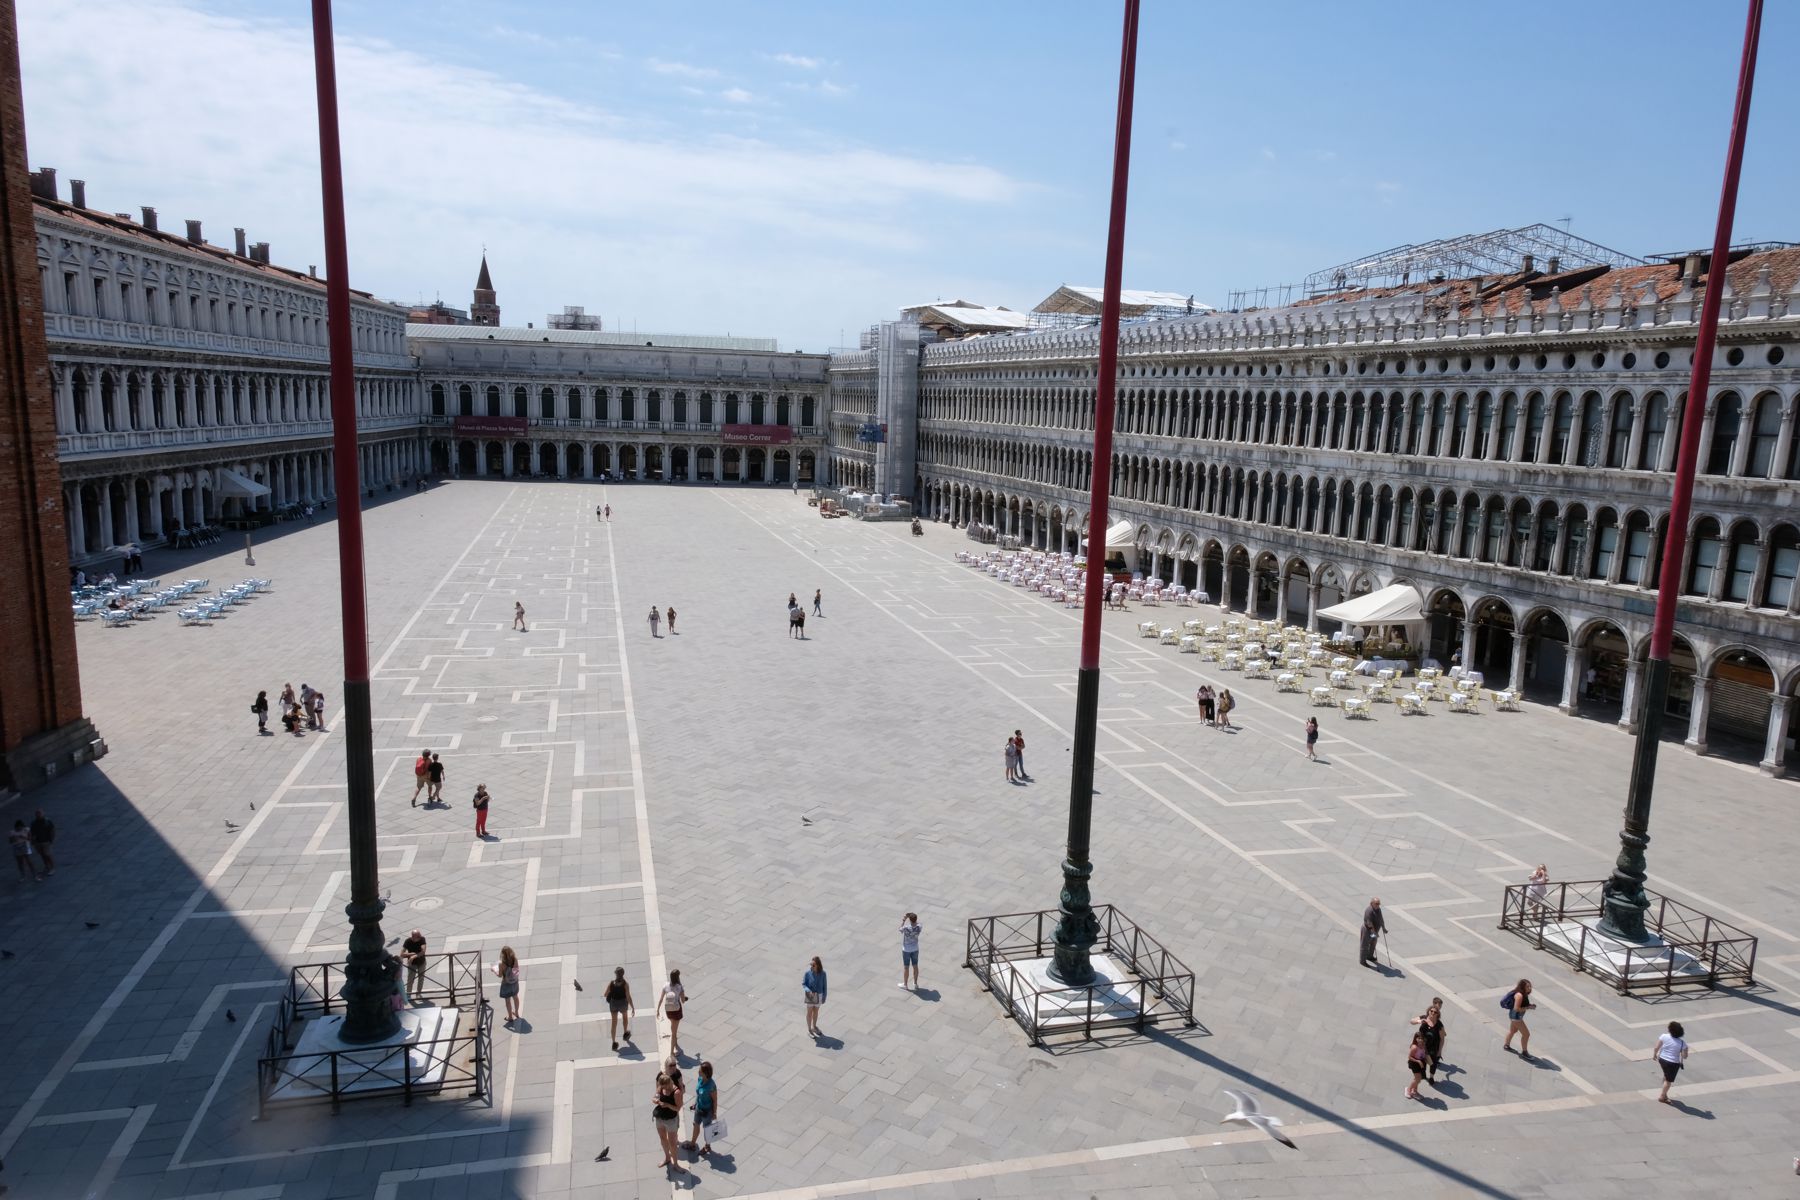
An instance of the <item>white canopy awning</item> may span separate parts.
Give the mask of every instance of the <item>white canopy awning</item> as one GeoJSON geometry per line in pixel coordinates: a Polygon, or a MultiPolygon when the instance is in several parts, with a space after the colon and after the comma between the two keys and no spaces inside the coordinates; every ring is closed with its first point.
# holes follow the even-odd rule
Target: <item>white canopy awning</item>
{"type": "Polygon", "coordinates": [[[1394,584],[1317,611],[1318,618],[1338,621],[1343,624],[1361,626],[1408,623],[1424,620],[1423,599],[1411,585],[1394,584]]]}
{"type": "Polygon", "coordinates": [[[218,473],[221,492],[226,495],[254,499],[269,495],[270,488],[239,472],[229,468],[220,468],[218,473]]]}
{"type": "MultiPolygon", "coordinates": [[[[1118,521],[1111,524],[1106,531],[1106,550],[1128,550],[1136,547],[1135,526],[1129,521],[1118,521]]],[[[1083,537],[1084,548],[1088,544],[1089,538],[1083,537]]]]}

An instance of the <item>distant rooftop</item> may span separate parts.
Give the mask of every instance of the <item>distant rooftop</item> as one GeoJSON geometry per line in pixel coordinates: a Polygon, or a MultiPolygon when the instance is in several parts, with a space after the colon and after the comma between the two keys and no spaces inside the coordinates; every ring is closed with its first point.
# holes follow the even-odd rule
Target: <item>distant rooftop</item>
{"type": "Polygon", "coordinates": [[[937,329],[949,328],[961,333],[1008,331],[1028,329],[1032,324],[1030,315],[1001,307],[991,308],[960,300],[940,301],[903,307],[900,312],[915,318],[923,327],[937,329]]]}
{"type": "Polygon", "coordinates": [[[617,347],[692,349],[777,353],[780,349],[775,338],[656,333],[607,332],[601,331],[421,324],[406,325],[406,337],[420,340],[454,340],[506,342],[510,344],[551,343],[617,347]]]}
{"type": "MultiPolygon", "coordinates": [[[[1212,305],[1196,302],[1193,295],[1159,291],[1121,290],[1121,317],[1127,317],[1183,315],[1216,311],[1212,305]]],[[[1035,313],[1099,317],[1102,311],[1104,291],[1098,287],[1062,285],[1032,309],[1035,313]]]]}

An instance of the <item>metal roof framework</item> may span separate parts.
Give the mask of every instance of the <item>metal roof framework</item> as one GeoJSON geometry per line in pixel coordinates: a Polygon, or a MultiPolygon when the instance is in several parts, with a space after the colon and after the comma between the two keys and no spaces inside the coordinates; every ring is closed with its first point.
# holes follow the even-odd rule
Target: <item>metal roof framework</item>
{"type": "Polygon", "coordinates": [[[1537,271],[1568,270],[1594,266],[1627,267],[1646,265],[1645,261],[1587,240],[1550,225],[1540,223],[1512,229],[1502,229],[1398,246],[1308,275],[1303,288],[1309,297],[1345,290],[1403,286],[1435,280],[1516,274],[1525,270],[1528,257],[1537,271]]]}

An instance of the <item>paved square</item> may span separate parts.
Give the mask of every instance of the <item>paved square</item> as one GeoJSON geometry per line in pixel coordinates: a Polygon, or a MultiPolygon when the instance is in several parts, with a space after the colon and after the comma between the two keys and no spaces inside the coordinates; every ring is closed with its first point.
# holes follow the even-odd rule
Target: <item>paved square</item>
{"type": "Polygon", "coordinates": [[[960,533],[824,521],[790,492],[500,482],[455,482],[368,513],[376,762],[389,936],[423,926],[436,950],[517,950],[526,967],[521,1028],[495,1028],[494,1103],[458,1097],[255,1114],[255,1070],[289,966],[341,957],[348,886],[341,732],[258,738],[247,705],[259,688],[338,685],[334,526],[282,528],[245,568],[240,555],[151,563],[169,575],[272,576],[275,590],[203,629],[156,621],[79,632],[87,704],[112,756],[1,813],[10,820],[42,803],[59,822],[59,873],[42,883],[7,880],[0,920],[0,996],[11,1016],[0,1142],[14,1196],[259,1198],[711,1195],[948,1197],[1789,1194],[1800,1141],[1800,902],[1794,785],[1670,747],[1661,758],[1651,882],[1762,937],[1755,992],[1629,1001],[1495,929],[1501,887],[1543,860],[1555,878],[1599,878],[1612,860],[1631,741],[1610,727],[1546,711],[1348,723],[1322,709],[1322,765],[1300,752],[1307,702],[1134,636],[1138,613],[1109,613],[1094,846],[1096,896],[1135,917],[1197,972],[1200,1026],[1092,1049],[1034,1050],[960,965],[965,918],[1054,905],[1066,808],[1077,615],[954,563],[960,533]],[[611,1052],[602,987],[624,965],[639,1007],[638,1042],[655,1047],[650,1010],[665,970],[679,966],[691,996],[682,1047],[715,1063],[733,1141],[671,1181],[661,1170],[647,1111],[656,1054],[611,1052]],[[1402,1100],[1407,1021],[1434,993],[1447,999],[1449,1071],[1421,1102],[1402,1100]],[[1290,1124],[1299,1152],[1218,1124],[1222,1087],[1249,1087],[1290,1124]],[[1498,998],[1522,974],[1539,984],[1532,1064],[1501,1052],[1498,998]],[[1685,1022],[1695,1052],[1668,1108],[1656,1104],[1650,1043],[1671,1017],[1685,1022]],[[1390,913],[1393,971],[1358,969],[1353,927],[1375,893],[1390,913]],[[1197,726],[1191,696],[1203,678],[1239,696],[1237,735],[1197,726]],[[909,908],[925,922],[922,992],[898,989],[898,923],[909,908]],[[804,1031],[799,976],[816,953],[832,978],[818,1043],[804,1031]],[[412,807],[411,761],[423,747],[443,756],[445,807],[412,807]],[[1031,785],[1005,783],[1000,742],[1023,728],[1031,785]],[[787,636],[785,600],[825,592],[803,642],[787,636]],[[476,841],[467,797],[479,781],[494,794],[489,842],[476,841]],[[653,639],[649,606],[679,610],[653,639]],[[525,603],[530,632],[511,630],[513,601],[525,603]]]}

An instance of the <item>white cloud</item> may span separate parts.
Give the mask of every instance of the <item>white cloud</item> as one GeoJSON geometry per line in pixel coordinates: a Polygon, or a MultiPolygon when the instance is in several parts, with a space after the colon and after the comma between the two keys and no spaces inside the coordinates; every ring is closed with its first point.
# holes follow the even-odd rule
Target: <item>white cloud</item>
{"type": "Polygon", "coordinates": [[[737,87],[733,87],[720,92],[721,98],[732,104],[747,104],[753,102],[756,98],[754,94],[744,89],[737,87]]]}
{"type": "Polygon", "coordinates": [[[678,61],[670,61],[652,57],[646,61],[646,66],[654,73],[692,79],[719,79],[720,73],[717,69],[678,61]]]}
{"type": "Polygon", "coordinates": [[[1276,151],[1272,148],[1266,146],[1261,148],[1260,153],[1260,157],[1267,162],[1276,162],[1278,157],[1276,151]]]}
{"type": "MultiPolygon", "coordinates": [[[[405,301],[438,293],[459,303],[485,242],[508,319],[522,323],[568,303],[587,303],[592,311],[637,313],[641,327],[770,333],[815,348],[829,343],[819,328],[891,308],[897,295],[941,270],[943,220],[972,206],[971,221],[989,220],[1023,201],[1031,186],[983,163],[942,161],[858,146],[817,128],[729,135],[721,125],[646,99],[646,112],[607,111],[497,76],[377,41],[340,37],[337,56],[353,285],[405,301]],[[846,306],[827,313],[818,303],[827,290],[846,306]],[[840,272],[829,287],[811,267],[840,272]],[[867,294],[845,295],[852,276],[867,294]]],[[[32,163],[89,181],[89,202],[110,212],[158,206],[167,227],[201,217],[216,243],[235,224],[272,243],[275,262],[295,266],[322,261],[310,30],[303,24],[221,15],[171,0],[20,0],[19,9],[32,163]],[[165,65],[206,64],[169,87],[165,65]]]]}
{"type": "Polygon", "coordinates": [[[824,64],[822,59],[784,52],[771,55],[772,60],[778,63],[803,70],[815,70],[824,64]]]}
{"type": "Polygon", "coordinates": [[[1169,144],[1169,149],[1176,152],[1186,151],[1188,144],[1180,140],[1172,140],[1169,144]]]}

